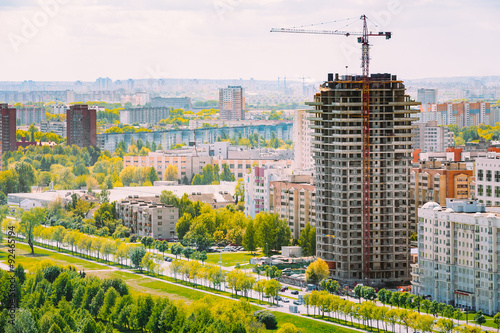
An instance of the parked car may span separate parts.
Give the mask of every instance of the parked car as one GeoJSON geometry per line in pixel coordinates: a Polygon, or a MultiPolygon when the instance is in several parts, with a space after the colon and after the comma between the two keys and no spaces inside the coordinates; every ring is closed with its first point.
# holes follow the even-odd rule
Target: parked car
{"type": "Polygon", "coordinates": [[[172,262],[174,260],[172,258],[168,257],[164,257],[164,261],[168,262],[172,262]]]}
{"type": "Polygon", "coordinates": [[[281,301],[285,303],[289,303],[289,300],[286,298],[282,298],[281,301]]]}
{"type": "Polygon", "coordinates": [[[282,287],[284,288],[280,288],[282,289],[279,291],[284,292],[286,291],[286,287],[282,287]]]}
{"type": "Polygon", "coordinates": [[[296,290],[292,290],[291,293],[293,295],[298,295],[299,293],[300,292],[296,290]]]}
{"type": "Polygon", "coordinates": [[[301,302],[300,302],[296,300],[292,302],[294,303],[292,304],[297,305],[301,305],[301,302]]]}

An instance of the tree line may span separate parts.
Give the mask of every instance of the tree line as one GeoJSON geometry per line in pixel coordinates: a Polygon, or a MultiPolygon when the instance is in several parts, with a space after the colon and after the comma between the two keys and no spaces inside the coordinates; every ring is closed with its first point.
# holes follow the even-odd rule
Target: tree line
{"type": "Polygon", "coordinates": [[[205,331],[216,332],[263,332],[265,326],[253,314],[252,307],[243,299],[238,302],[208,296],[189,305],[181,301],[173,301],[164,297],[153,297],[149,295],[132,295],[122,279],[116,278],[103,280],[95,277],[89,277],[79,272],[72,266],[61,267],[53,265],[50,260],[44,260],[27,274],[20,265],[16,270],[15,277],[17,288],[14,296],[19,305],[15,317],[13,326],[8,321],[9,288],[5,287],[10,283],[10,275],[0,269],[0,285],[6,288],[0,288],[0,333],[30,333],[47,332],[52,333],[67,332],[90,333],[98,332],[112,333],[115,329],[126,330],[139,330],[149,332],[200,332],[205,331]]]}

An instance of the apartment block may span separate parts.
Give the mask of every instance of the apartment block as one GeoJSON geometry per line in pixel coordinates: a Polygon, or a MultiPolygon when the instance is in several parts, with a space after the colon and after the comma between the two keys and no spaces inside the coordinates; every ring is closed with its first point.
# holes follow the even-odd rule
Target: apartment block
{"type": "Polygon", "coordinates": [[[261,212],[270,212],[270,184],[272,181],[285,180],[292,174],[293,170],[288,167],[284,167],[269,164],[267,165],[251,167],[251,172],[245,174],[243,178],[244,182],[245,194],[244,192],[245,215],[253,217],[261,212]]]}
{"type": "Polygon", "coordinates": [[[372,74],[369,79],[370,100],[369,131],[370,203],[369,238],[364,238],[363,207],[363,130],[362,119],[363,81],[361,76],[342,76],[329,74],[328,81],[320,86],[320,92],[316,94],[314,102],[305,104],[314,106],[316,110],[310,110],[313,132],[312,140],[315,165],[316,197],[317,256],[326,261],[330,269],[330,276],[343,284],[366,283],[375,286],[401,285],[409,282],[410,247],[409,243],[410,223],[410,201],[409,192],[412,149],[412,122],[419,119],[411,115],[419,112],[409,108],[420,104],[411,100],[405,93],[405,85],[393,74],[372,74]],[[369,256],[369,267],[364,266],[364,256],[369,256]],[[369,253],[363,253],[368,247],[369,253]],[[369,276],[364,275],[368,270],[369,276]]]}
{"type": "Polygon", "coordinates": [[[433,89],[419,88],[417,92],[417,101],[421,103],[424,106],[429,104],[433,104],[437,103],[437,89],[433,89]]]}
{"type": "Polygon", "coordinates": [[[447,199],[470,199],[472,196],[470,188],[473,178],[473,170],[467,168],[467,163],[460,162],[425,161],[427,162],[421,162],[418,168],[412,168],[410,176],[411,222],[411,226],[412,232],[416,232],[416,227],[418,219],[418,208],[430,201],[436,202],[445,207],[447,199]]]}
{"type": "Polygon", "coordinates": [[[151,98],[151,103],[152,107],[170,108],[175,109],[191,110],[192,106],[191,98],[187,97],[171,97],[167,98],[159,97],[153,97],[155,98],[151,98]]]}
{"type": "Polygon", "coordinates": [[[487,206],[500,206],[500,153],[489,152],[486,157],[476,159],[475,172],[475,180],[476,196],[481,204],[482,202],[487,206]]]}
{"type": "Polygon", "coordinates": [[[40,131],[43,133],[48,133],[53,132],[58,135],[62,137],[66,137],[67,133],[67,123],[62,121],[42,121],[40,125],[40,131]]]}
{"type": "Polygon", "coordinates": [[[424,122],[417,122],[413,124],[417,126],[412,132],[416,134],[414,141],[414,149],[420,149],[422,153],[433,152],[441,152],[446,150],[447,148],[455,146],[454,141],[454,133],[450,131],[447,127],[437,125],[437,121],[432,121],[424,122]]]}
{"type": "Polygon", "coordinates": [[[301,232],[307,223],[316,226],[315,219],[316,186],[309,184],[310,180],[310,176],[292,176],[292,182],[284,181],[271,181],[269,191],[269,212],[279,214],[280,218],[284,219],[288,222],[293,238],[299,239],[301,232]],[[300,178],[304,178],[304,182],[300,182],[300,178]]]}
{"type": "Polygon", "coordinates": [[[228,86],[228,88],[219,88],[219,118],[222,120],[245,120],[245,106],[244,89],[240,86],[228,86]]]}
{"type": "Polygon", "coordinates": [[[314,162],[311,150],[311,142],[312,136],[311,121],[308,119],[309,115],[306,110],[296,110],[294,117],[294,161],[293,168],[299,170],[314,170],[314,162]]]}
{"type": "Polygon", "coordinates": [[[166,206],[159,203],[159,196],[152,198],[130,198],[116,203],[116,210],[119,219],[122,219],[124,225],[132,230],[131,232],[140,236],[149,236],[155,239],[170,239],[176,236],[175,228],[179,217],[179,209],[173,206],[166,206]]]}
{"type": "Polygon", "coordinates": [[[97,142],[96,137],[96,111],[88,109],[88,105],[72,105],[66,114],[67,116],[66,123],[67,121],[67,145],[76,145],[80,147],[95,146],[97,142]]]}
{"type": "Polygon", "coordinates": [[[128,124],[130,125],[135,123],[144,124],[142,123],[157,124],[160,120],[168,118],[170,114],[170,109],[166,107],[139,107],[137,108],[126,109],[120,111],[120,122],[124,124],[128,124]]]}
{"type": "Polygon", "coordinates": [[[454,124],[460,127],[469,126],[478,126],[479,124],[494,125],[495,118],[491,111],[491,105],[487,102],[461,102],[459,103],[448,103],[424,105],[421,106],[420,120],[423,122],[431,121],[432,120],[437,121],[437,125],[450,125],[454,124]]]}
{"type": "Polygon", "coordinates": [[[8,151],[17,151],[16,136],[16,108],[9,108],[8,104],[0,104],[0,116],[1,114],[0,123],[0,135],[1,141],[0,145],[1,149],[0,155],[8,151]]]}
{"type": "Polygon", "coordinates": [[[500,277],[498,265],[500,261],[500,214],[496,212],[486,212],[484,205],[474,201],[459,201],[448,198],[445,210],[437,202],[428,202],[419,209],[418,236],[418,264],[413,265],[412,277],[413,293],[422,296],[427,296],[440,302],[475,311],[482,311],[487,314],[492,315],[500,311],[500,277]]]}
{"type": "Polygon", "coordinates": [[[23,107],[17,109],[16,118],[16,124],[19,126],[35,124],[39,124],[46,119],[45,114],[46,113],[45,108],[41,107],[23,107]]]}

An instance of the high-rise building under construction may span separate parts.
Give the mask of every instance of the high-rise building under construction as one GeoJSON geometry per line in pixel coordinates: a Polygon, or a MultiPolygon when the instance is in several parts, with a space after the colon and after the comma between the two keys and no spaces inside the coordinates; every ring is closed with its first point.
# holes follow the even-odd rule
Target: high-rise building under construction
{"type": "Polygon", "coordinates": [[[409,191],[412,144],[412,123],[418,117],[411,117],[419,110],[411,110],[410,106],[420,104],[409,99],[402,81],[398,81],[395,75],[385,74],[372,74],[369,79],[369,162],[363,159],[363,76],[343,76],[328,74],[328,81],[321,85],[313,103],[306,103],[315,107],[310,116],[313,140],[312,145],[316,170],[316,205],[317,255],[328,263],[331,277],[343,284],[368,283],[374,286],[397,285],[410,282],[409,214],[410,210],[409,191]],[[364,191],[363,172],[364,163],[369,163],[369,223],[364,224],[363,195],[364,191]],[[369,257],[369,267],[364,267],[369,257]]]}

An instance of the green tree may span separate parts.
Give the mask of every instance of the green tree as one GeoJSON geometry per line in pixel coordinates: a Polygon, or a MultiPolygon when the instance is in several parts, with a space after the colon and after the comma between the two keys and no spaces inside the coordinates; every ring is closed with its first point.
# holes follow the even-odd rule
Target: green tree
{"type": "Polygon", "coordinates": [[[31,249],[31,254],[34,254],[34,234],[33,234],[35,227],[39,225],[43,221],[45,220],[46,213],[46,209],[37,207],[33,207],[30,211],[24,211],[21,217],[20,227],[20,231],[25,237],[27,242],[31,249]]]}
{"type": "Polygon", "coordinates": [[[493,321],[497,328],[497,333],[500,329],[500,312],[494,315],[496,316],[493,317],[493,321]]]}
{"type": "Polygon", "coordinates": [[[235,196],[238,198],[238,202],[243,201],[244,201],[244,197],[245,193],[244,183],[243,179],[238,179],[237,184],[235,188],[235,196]]]}
{"type": "Polygon", "coordinates": [[[243,246],[247,251],[254,252],[256,249],[256,234],[254,226],[254,223],[252,219],[249,219],[249,220],[246,227],[245,233],[243,237],[243,246]]]}
{"type": "Polygon", "coordinates": [[[28,164],[29,163],[22,161],[24,162],[18,162],[15,166],[15,170],[18,176],[18,192],[31,193],[31,186],[35,184],[36,179],[35,174],[35,170],[32,165],[28,164]]]}
{"type": "Polygon", "coordinates": [[[147,179],[152,183],[150,184],[154,184],[154,182],[159,180],[158,174],[154,167],[150,167],[148,172],[147,179]]]}
{"type": "Polygon", "coordinates": [[[486,319],[483,314],[482,311],[478,311],[474,317],[474,319],[480,326],[481,327],[485,322],[486,324],[486,319]]]}
{"type": "Polygon", "coordinates": [[[299,240],[299,243],[302,248],[302,252],[304,256],[315,256],[316,254],[316,228],[312,227],[308,222],[301,232],[299,240]]]}
{"type": "Polygon", "coordinates": [[[186,213],[181,216],[176,225],[176,232],[179,239],[179,240],[183,240],[185,235],[188,233],[191,227],[192,221],[192,217],[190,214],[186,213]]]}
{"type": "Polygon", "coordinates": [[[223,163],[222,166],[222,172],[220,178],[221,181],[234,181],[234,175],[232,174],[228,164],[227,163],[223,163]]]}
{"type": "Polygon", "coordinates": [[[34,318],[29,310],[21,308],[15,314],[14,325],[8,325],[5,330],[5,333],[38,333],[38,329],[34,318]]]}
{"type": "Polygon", "coordinates": [[[176,260],[177,258],[177,256],[182,254],[184,249],[184,248],[181,244],[177,243],[173,245],[172,245],[171,249],[171,253],[176,256],[176,260]]]}
{"type": "Polygon", "coordinates": [[[442,318],[437,320],[436,325],[438,332],[443,333],[450,333],[453,329],[455,325],[453,321],[449,319],[442,318]]]}
{"type": "Polygon", "coordinates": [[[146,253],[146,251],[144,247],[140,246],[135,246],[130,249],[130,251],[129,255],[131,262],[135,269],[140,268],[142,271],[141,264],[142,260],[146,253]]]}

